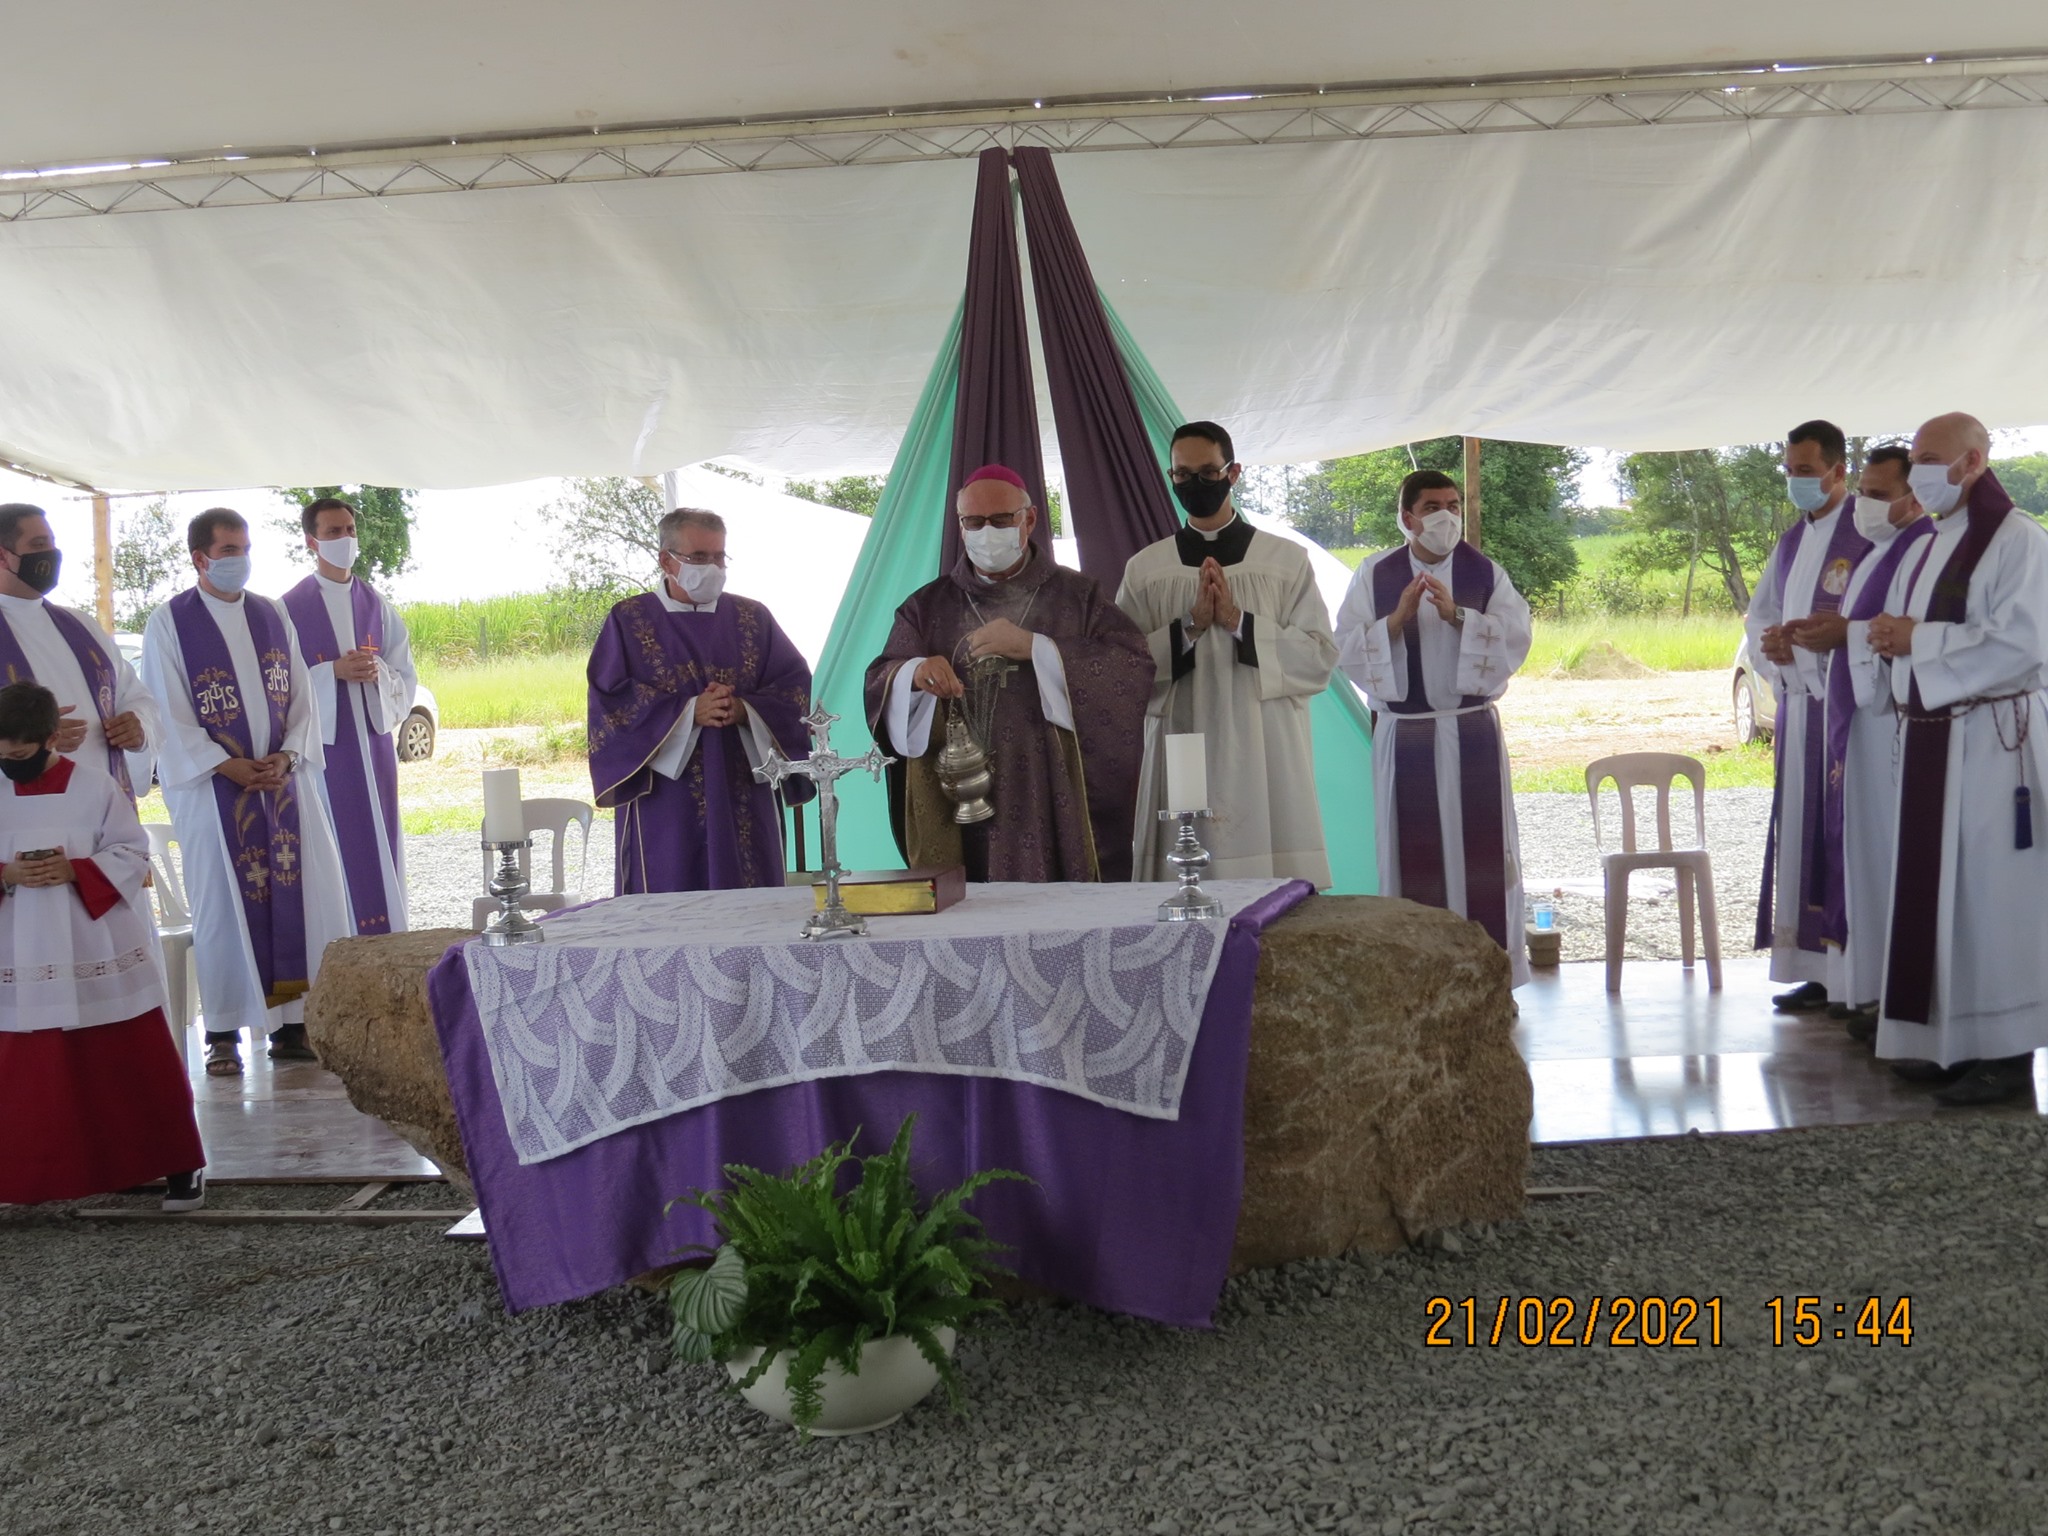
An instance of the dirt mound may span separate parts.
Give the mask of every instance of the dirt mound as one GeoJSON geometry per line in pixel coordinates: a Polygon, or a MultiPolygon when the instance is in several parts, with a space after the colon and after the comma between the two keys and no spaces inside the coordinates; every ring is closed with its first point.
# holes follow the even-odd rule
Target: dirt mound
{"type": "Polygon", "coordinates": [[[1606,641],[1597,641],[1590,644],[1575,657],[1552,669],[1550,676],[1582,680],[1638,679],[1656,675],[1655,670],[1636,660],[1606,641]]]}

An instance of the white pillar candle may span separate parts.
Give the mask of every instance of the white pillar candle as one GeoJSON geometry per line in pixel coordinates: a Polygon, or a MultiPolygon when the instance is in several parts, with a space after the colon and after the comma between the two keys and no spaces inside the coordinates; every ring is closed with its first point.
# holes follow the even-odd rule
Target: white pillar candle
{"type": "Polygon", "coordinates": [[[483,774],[484,801],[485,805],[483,839],[488,842],[517,842],[526,837],[519,773],[516,768],[486,769],[483,774]]]}
{"type": "Polygon", "coordinates": [[[1209,809],[1206,776],[1205,736],[1200,733],[1183,734],[1169,734],[1164,737],[1166,762],[1167,809],[1176,812],[1209,809]]]}

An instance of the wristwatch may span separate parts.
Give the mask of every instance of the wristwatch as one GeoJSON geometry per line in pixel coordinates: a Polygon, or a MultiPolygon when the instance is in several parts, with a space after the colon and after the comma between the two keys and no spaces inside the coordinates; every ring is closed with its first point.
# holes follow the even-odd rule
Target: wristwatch
{"type": "Polygon", "coordinates": [[[282,754],[288,759],[287,774],[295,773],[300,761],[300,754],[293,749],[284,749],[282,754]]]}

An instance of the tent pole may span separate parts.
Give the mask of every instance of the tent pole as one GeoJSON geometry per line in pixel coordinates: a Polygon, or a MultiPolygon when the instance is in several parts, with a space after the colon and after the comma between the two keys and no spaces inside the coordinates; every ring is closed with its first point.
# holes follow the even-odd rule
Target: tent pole
{"type": "Polygon", "coordinates": [[[1463,440],[1464,475],[1463,503],[1466,514],[1466,539],[1477,549],[1482,549],[1482,520],[1480,486],[1481,452],[1481,439],[1467,435],[1463,440]]]}
{"type": "Polygon", "coordinates": [[[114,582],[110,498],[102,493],[95,493],[92,499],[93,540],[97,619],[102,629],[111,634],[114,626],[114,582]]]}

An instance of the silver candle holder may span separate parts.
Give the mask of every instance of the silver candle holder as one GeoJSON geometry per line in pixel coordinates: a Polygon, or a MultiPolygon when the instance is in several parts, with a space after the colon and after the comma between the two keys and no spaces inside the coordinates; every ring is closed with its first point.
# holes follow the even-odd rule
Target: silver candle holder
{"type": "Polygon", "coordinates": [[[487,851],[495,851],[498,857],[498,868],[487,881],[487,892],[500,903],[500,911],[490,917],[482,933],[482,941],[486,946],[499,947],[543,941],[541,925],[526,916],[519,906],[520,899],[530,891],[530,879],[521,866],[521,854],[524,850],[529,858],[533,839],[526,837],[514,840],[483,840],[482,847],[487,851]]]}
{"type": "Polygon", "coordinates": [[[1196,834],[1195,821],[1213,817],[1209,809],[1179,811],[1163,810],[1157,814],[1162,822],[1179,821],[1177,838],[1165,858],[1178,874],[1181,888],[1158,907],[1158,920],[1164,922],[1220,919],[1223,915],[1222,903],[1201,888],[1201,874],[1211,862],[1211,855],[1196,834]]]}

